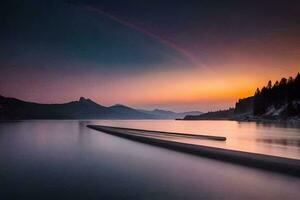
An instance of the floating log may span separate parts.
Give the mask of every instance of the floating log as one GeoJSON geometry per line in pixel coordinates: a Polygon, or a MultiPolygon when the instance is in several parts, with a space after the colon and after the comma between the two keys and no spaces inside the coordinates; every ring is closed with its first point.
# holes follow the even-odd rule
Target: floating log
{"type": "MultiPolygon", "coordinates": [[[[143,133],[150,134],[152,133],[154,137],[155,136],[163,135],[166,136],[172,136],[188,138],[199,139],[204,139],[222,141],[226,141],[226,137],[220,136],[203,135],[195,134],[178,133],[172,132],[159,131],[149,130],[140,129],[128,128],[121,127],[103,126],[97,125],[98,130],[101,129],[104,131],[107,130],[115,130],[138,133],[143,134],[143,133]]],[[[93,125],[89,125],[87,126],[91,126],[93,125]]]]}
{"type": "MultiPolygon", "coordinates": [[[[140,142],[157,146],[182,152],[205,157],[228,162],[251,167],[263,169],[269,171],[277,172],[281,173],[295,176],[300,177],[300,160],[267,155],[261,154],[238,151],[200,145],[189,144],[166,140],[150,137],[146,137],[130,133],[131,129],[123,128],[93,125],[87,125],[89,128],[100,131],[117,136],[140,142]]],[[[136,129],[132,129],[135,130],[145,131],[147,130],[136,129]]]]}

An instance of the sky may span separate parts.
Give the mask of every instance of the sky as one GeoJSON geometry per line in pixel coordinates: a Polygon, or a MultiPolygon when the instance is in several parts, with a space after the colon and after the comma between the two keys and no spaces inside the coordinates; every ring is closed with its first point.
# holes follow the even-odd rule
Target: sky
{"type": "Polygon", "coordinates": [[[233,107],[237,99],[253,95],[257,87],[262,87],[270,80],[274,81],[283,77],[295,76],[300,70],[300,1],[294,0],[227,1],[157,0],[48,0],[30,0],[24,1],[10,0],[1,2],[0,11],[0,94],[25,100],[44,103],[60,103],[75,100],[83,96],[107,106],[119,103],[139,108],[152,109],[157,108],[178,111],[196,110],[209,111],[233,107]]]}

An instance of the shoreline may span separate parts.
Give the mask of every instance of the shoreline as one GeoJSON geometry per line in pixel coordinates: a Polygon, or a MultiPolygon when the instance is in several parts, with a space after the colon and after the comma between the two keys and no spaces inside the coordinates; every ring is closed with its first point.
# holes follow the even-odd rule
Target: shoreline
{"type": "Polygon", "coordinates": [[[232,163],[251,167],[284,174],[300,177],[300,160],[280,157],[266,155],[225,149],[200,145],[187,144],[171,141],[154,138],[139,136],[131,134],[125,130],[119,130],[113,127],[108,128],[104,126],[94,125],[87,125],[87,127],[97,131],[100,131],[116,136],[143,143],[165,148],[177,151],[191,154],[195,155],[232,163]]]}
{"type": "Polygon", "coordinates": [[[216,121],[221,120],[233,121],[242,122],[250,122],[273,123],[300,123],[300,118],[298,119],[268,119],[262,118],[252,119],[246,119],[228,118],[205,118],[201,119],[176,119],[174,120],[185,121],[197,121],[214,120],[216,121]]]}

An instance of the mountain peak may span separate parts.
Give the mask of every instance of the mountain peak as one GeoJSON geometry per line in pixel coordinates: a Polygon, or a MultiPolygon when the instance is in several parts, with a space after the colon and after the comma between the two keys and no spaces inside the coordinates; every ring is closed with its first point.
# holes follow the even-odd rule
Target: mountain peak
{"type": "Polygon", "coordinates": [[[89,102],[92,103],[90,102],[94,103],[96,103],[91,100],[91,99],[83,97],[80,97],[79,100],[79,102],[84,103],[89,102]]]}
{"type": "Polygon", "coordinates": [[[79,100],[79,102],[84,102],[88,100],[89,99],[87,99],[84,97],[80,97],[79,100]]]}
{"type": "Polygon", "coordinates": [[[87,104],[98,105],[100,105],[90,99],[89,98],[81,97],[80,98],[78,102],[82,104],[87,104]]]}

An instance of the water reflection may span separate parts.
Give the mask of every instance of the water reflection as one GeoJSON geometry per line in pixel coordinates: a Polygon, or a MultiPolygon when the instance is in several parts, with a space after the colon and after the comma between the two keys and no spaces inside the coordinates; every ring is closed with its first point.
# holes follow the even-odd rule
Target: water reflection
{"type": "Polygon", "coordinates": [[[242,126],[251,124],[255,124],[258,127],[273,127],[290,128],[300,128],[300,122],[298,121],[287,121],[289,122],[281,121],[266,121],[250,122],[240,121],[236,123],[238,123],[242,125],[242,126]]]}
{"type": "Polygon", "coordinates": [[[298,139],[289,139],[281,138],[277,138],[275,139],[257,139],[258,142],[262,142],[270,144],[274,144],[286,146],[296,146],[300,147],[300,140],[298,139]]]}

